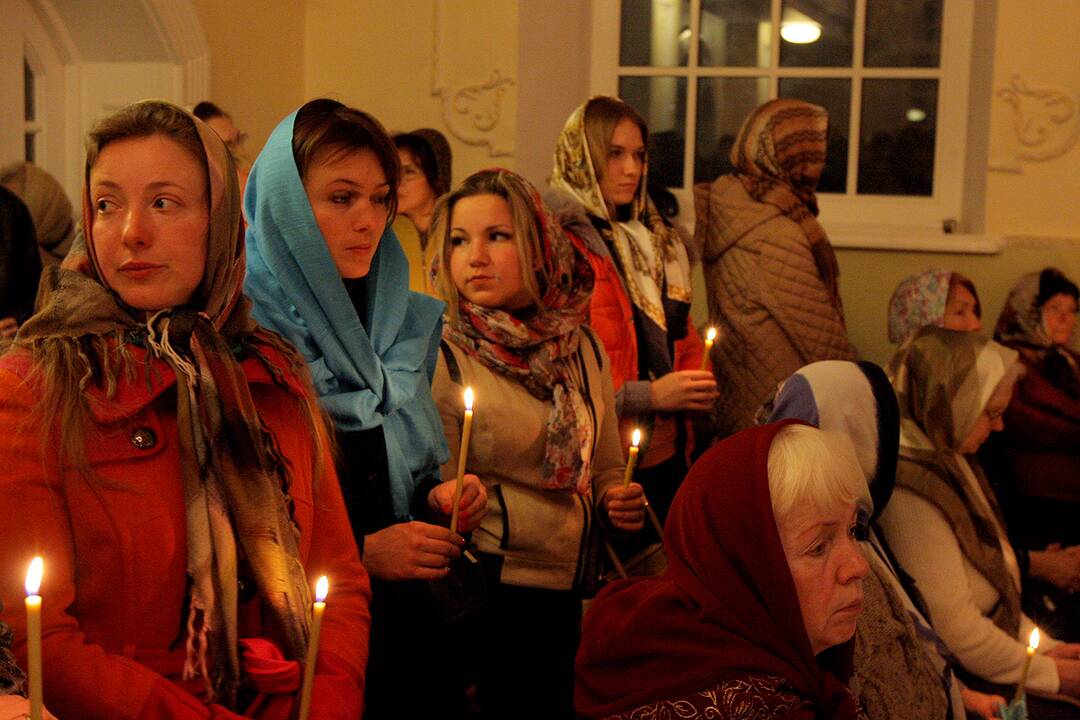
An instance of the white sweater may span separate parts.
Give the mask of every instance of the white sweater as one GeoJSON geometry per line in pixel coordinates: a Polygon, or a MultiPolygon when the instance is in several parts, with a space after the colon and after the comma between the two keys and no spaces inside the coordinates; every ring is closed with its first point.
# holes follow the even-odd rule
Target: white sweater
{"type": "MultiPolygon", "coordinates": [[[[999,600],[999,592],[965,557],[949,522],[936,506],[904,488],[897,487],[879,521],[900,564],[915,579],[931,613],[934,629],[964,667],[977,676],[995,683],[1010,684],[1019,682],[1026,655],[1027,639],[1035,624],[1025,615],[1021,615],[1018,637],[1012,637],[997,627],[988,616],[999,600]]],[[[1032,660],[1027,682],[1027,688],[1045,692],[1059,692],[1060,683],[1056,666],[1052,658],[1037,654],[1032,660]]],[[[998,534],[1009,573],[1019,589],[1020,580],[1016,557],[999,526],[998,534]]],[[[1043,633],[1038,653],[1043,653],[1060,642],[1043,633]]]]}

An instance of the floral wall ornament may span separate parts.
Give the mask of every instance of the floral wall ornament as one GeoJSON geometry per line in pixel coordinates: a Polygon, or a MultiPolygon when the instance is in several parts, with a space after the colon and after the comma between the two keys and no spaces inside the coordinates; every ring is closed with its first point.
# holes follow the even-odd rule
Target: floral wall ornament
{"type": "Polygon", "coordinates": [[[434,4],[432,96],[440,98],[442,119],[451,135],[465,144],[487,148],[490,157],[513,156],[516,132],[515,111],[516,104],[515,79],[502,68],[516,57],[516,39],[504,32],[494,36],[483,22],[494,22],[499,14],[507,12],[507,5],[495,0],[487,0],[488,4],[485,21],[478,21],[475,14],[461,12],[458,6],[438,0],[434,4]]]}
{"type": "Polygon", "coordinates": [[[1060,89],[1032,85],[1018,75],[1014,75],[1010,85],[997,91],[996,96],[1011,108],[1013,133],[1016,141],[1015,153],[1017,160],[1034,161],[1046,161],[1062,156],[1073,146],[1080,135],[1080,101],[1076,94],[1060,89]]]}

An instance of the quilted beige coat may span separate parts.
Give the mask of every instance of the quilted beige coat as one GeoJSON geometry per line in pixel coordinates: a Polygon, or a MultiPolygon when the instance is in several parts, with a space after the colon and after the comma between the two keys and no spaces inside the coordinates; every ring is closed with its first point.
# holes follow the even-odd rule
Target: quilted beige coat
{"type": "MultiPolygon", "coordinates": [[[[836,277],[823,277],[819,267],[835,267],[835,262],[823,262],[816,254],[799,224],[784,216],[776,206],[752,199],[737,178],[725,175],[714,182],[697,185],[694,190],[696,216],[695,243],[702,251],[710,319],[721,331],[710,357],[718,383],[717,430],[721,438],[752,426],[757,409],[771,396],[778,384],[807,363],[828,359],[855,360],[857,354],[847,338],[840,299],[833,294],[836,277]]],[[[827,242],[818,244],[817,253],[834,253],[827,242]]]]}

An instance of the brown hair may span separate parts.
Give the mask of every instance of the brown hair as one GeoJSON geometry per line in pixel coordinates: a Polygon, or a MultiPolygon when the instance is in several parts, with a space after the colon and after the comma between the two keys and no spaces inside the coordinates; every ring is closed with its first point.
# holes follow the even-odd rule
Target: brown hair
{"type": "Polygon", "coordinates": [[[388,225],[393,222],[397,209],[397,191],[401,176],[400,161],[396,147],[379,121],[369,114],[328,98],[319,98],[308,102],[298,110],[294,123],[292,146],[294,159],[301,179],[305,178],[317,154],[325,149],[331,150],[335,153],[350,153],[368,149],[374,153],[384,173],[388,187],[388,225]]]}
{"type": "Polygon", "coordinates": [[[972,280],[966,276],[958,272],[954,272],[950,274],[949,287],[950,292],[956,287],[962,287],[970,292],[975,301],[974,310],[976,317],[981,318],[981,304],[974,284],[972,280]]]}
{"type": "Polygon", "coordinates": [[[523,281],[535,307],[541,311],[540,299],[544,291],[539,285],[536,269],[541,251],[541,230],[537,225],[536,209],[532,196],[532,189],[514,173],[501,169],[479,171],[470,176],[455,190],[437,201],[433,215],[430,237],[438,243],[434,253],[438,263],[435,281],[436,291],[447,303],[447,313],[452,320],[458,317],[459,294],[450,274],[449,261],[452,248],[450,241],[452,214],[456,203],[463,198],[489,194],[503,198],[509,206],[514,226],[514,235],[523,281]]]}
{"type": "Polygon", "coordinates": [[[597,182],[602,181],[607,165],[607,159],[611,144],[611,140],[616,127],[623,119],[630,119],[640,128],[643,144],[648,145],[648,130],[646,122],[634,108],[620,99],[607,96],[598,96],[587,102],[583,123],[590,156],[597,182]]]}

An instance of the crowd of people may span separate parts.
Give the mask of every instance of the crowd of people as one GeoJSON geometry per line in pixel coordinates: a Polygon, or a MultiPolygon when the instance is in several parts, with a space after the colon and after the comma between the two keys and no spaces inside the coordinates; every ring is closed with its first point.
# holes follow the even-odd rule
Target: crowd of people
{"type": "Polygon", "coordinates": [[[313,99],[283,119],[250,164],[234,119],[209,101],[189,111],[159,100],[134,103],[100,120],[89,133],[79,222],[55,179],[28,163],[0,170],[4,254],[0,276],[0,567],[0,712],[24,713],[28,631],[20,572],[35,554],[47,563],[41,639],[45,712],[60,718],[298,718],[304,674],[312,675],[310,718],[909,718],[1080,717],[1080,356],[1074,348],[1078,286],[1054,267],[1020,277],[989,339],[973,279],[936,269],[903,280],[888,304],[888,333],[898,350],[886,369],[860,359],[846,331],[836,255],[819,220],[815,189],[825,167],[828,114],[803,100],[773,99],[748,116],[731,151],[732,173],[695,188],[695,243],[668,221],[647,193],[649,129],[641,114],[619,98],[596,96],[572,111],[554,146],[553,170],[543,189],[511,170],[488,168],[453,184],[450,143],[431,127],[390,135],[374,116],[331,99],[313,99]],[[705,343],[690,314],[692,261],[702,262],[715,337],[705,343]],[[312,612],[317,577],[331,579],[325,614],[312,612]]]}

